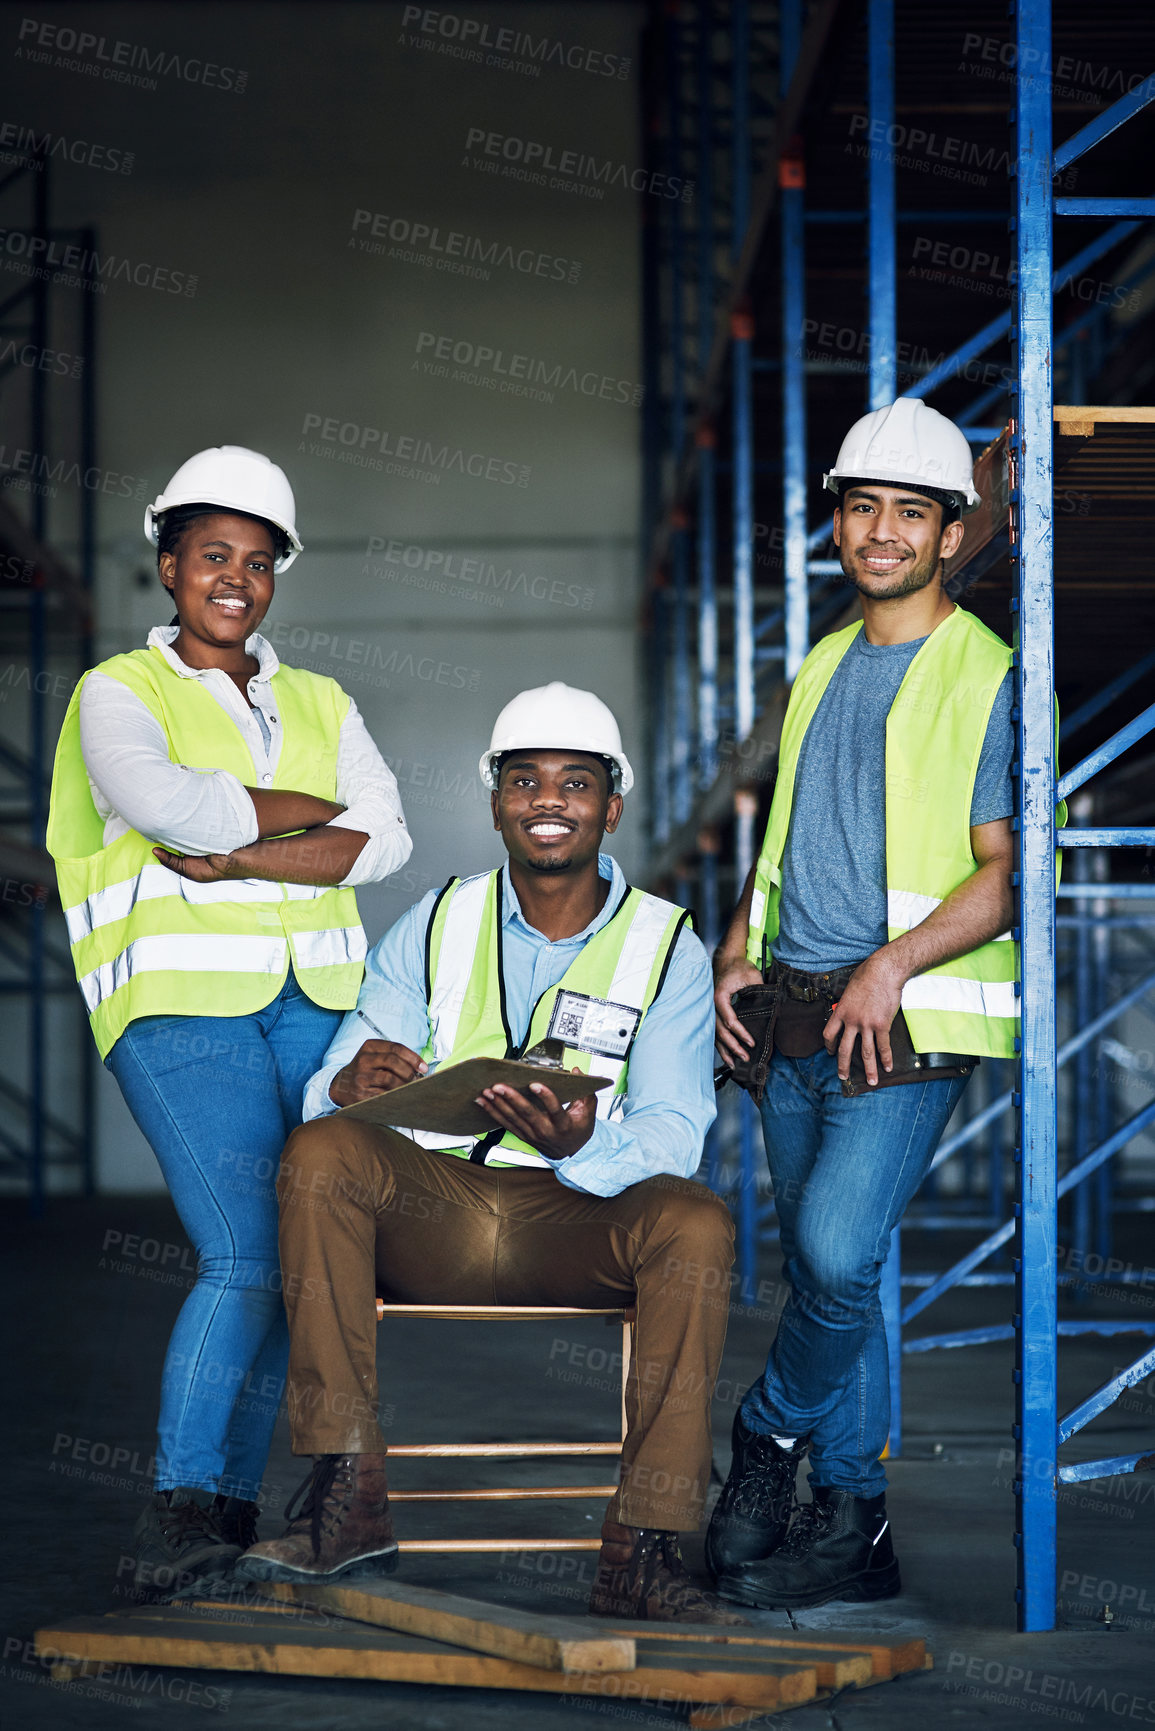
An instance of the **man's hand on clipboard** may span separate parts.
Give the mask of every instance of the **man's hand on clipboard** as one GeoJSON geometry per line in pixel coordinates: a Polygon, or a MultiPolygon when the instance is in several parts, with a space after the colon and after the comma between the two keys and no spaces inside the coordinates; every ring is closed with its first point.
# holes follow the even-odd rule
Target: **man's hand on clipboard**
{"type": "Polygon", "coordinates": [[[501,1127],[512,1132],[550,1159],[566,1158],[578,1152],[591,1137],[596,1120],[597,1105],[596,1096],[590,1096],[563,1107],[546,1082],[530,1084],[529,1093],[500,1084],[485,1090],[477,1098],[477,1104],[501,1127]]]}
{"type": "Polygon", "coordinates": [[[366,1040],[352,1060],[333,1078],[329,1088],[330,1098],[339,1106],[349,1106],[404,1085],[427,1073],[428,1066],[418,1053],[399,1043],[381,1038],[366,1040]]]}

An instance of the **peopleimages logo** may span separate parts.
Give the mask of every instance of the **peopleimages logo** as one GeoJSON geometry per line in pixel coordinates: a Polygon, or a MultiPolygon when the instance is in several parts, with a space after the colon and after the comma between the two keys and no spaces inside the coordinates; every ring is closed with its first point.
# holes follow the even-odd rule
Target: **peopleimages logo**
{"type": "Polygon", "coordinates": [[[606,185],[690,204],[694,193],[694,181],[597,157],[572,149],[557,151],[550,144],[471,126],[465,141],[465,151],[479,150],[481,155],[466,159],[465,165],[524,182],[601,200],[606,185]]]}
{"type": "Polygon", "coordinates": [[[110,42],[105,36],[27,17],[21,21],[15,57],[34,64],[43,64],[149,90],[158,89],[155,74],[240,94],[245,90],[249,73],[194,56],[186,56],[121,40],[110,42]]]}
{"type": "Polygon", "coordinates": [[[627,78],[631,65],[630,58],[543,36],[535,39],[529,32],[454,13],[411,4],[403,9],[401,45],[406,45],[404,29],[413,28],[408,44],[495,68],[540,76],[541,65],[551,65],[620,80],[627,78]]]}
{"type": "Polygon", "coordinates": [[[576,283],[582,271],[581,262],[526,247],[519,247],[399,216],[359,209],[354,212],[348,245],[373,256],[383,256],[488,281],[490,265],[549,280],[576,283]]]}
{"type": "Polygon", "coordinates": [[[74,164],[126,175],[132,172],[135,157],[134,153],[80,139],[71,139],[49,132],[37,132],[35,128],[13,122],[2,122],[0,126],[0,144],[7,160],[15,159],[10,153],[33,156],[39,168],[41,159],[51,158],[70,161],[74,164]]]}

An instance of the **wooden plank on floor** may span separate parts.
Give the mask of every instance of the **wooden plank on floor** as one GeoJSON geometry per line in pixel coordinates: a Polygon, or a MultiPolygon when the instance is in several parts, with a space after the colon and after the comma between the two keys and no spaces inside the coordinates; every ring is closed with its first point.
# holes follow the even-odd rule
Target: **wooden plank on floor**
{"type": "MultiPolygon", "coordinates": [[[[651,1624],[644,1628],[645,1640],[693,1640],[728,1646],[751,1646],[771,1652],[776,1649],[793,1650],[803,1649],[817,1659],[823,1652],[869,1655],[874,1682],[887,1681],[906,1672],[934,1668],[922,1637],[891,1641],[867,1633],[860,1635],[852,1631],[812,1631],[805,1629],[769,1633],[710,1625],[681,1625],[658,1628],[651,1624]]],[[[640,1638],[642,1629],[634,1631],[640,1638]]]]}
{"type": "Polygon", "coordinates": [[[375,1579],[332,1584],[260,1583],[258,1591],[276,1602],[310,1607],[381,1628],[386,1628],[547,1669],[569,1672],[603,1672],[632,1670],[636,1660],[634,1630],[614,1631],[586,1619],[542,1615],[403,1582],[375,1579]]]}
{"type": "Polygon", "coordinates": [[[100,1662],[519,1690],[626,1703],[657,1701],[670,1705],[724,1704],[758,1709],[763,1713],[813,1700],[817,1690],[814,1668],[759,1656],[731,1667],[723,1650],[697,1661],[669,1663],[660,1652],[639,1654],[633,1671],[569,1673],[531,1666],[421,1638],[359,1624],[337,1623],[323,1613],[311,1621],[255,1610],[218,1620],[180,1605],[97,1618],[73,1618],[36,1632],[37,1651],[62,1674],[78,1674],[100,1662]]]}

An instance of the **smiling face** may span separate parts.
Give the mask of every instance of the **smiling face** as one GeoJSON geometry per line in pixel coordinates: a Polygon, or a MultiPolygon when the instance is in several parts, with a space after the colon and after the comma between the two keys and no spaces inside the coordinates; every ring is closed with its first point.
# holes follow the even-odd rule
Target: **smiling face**
{"type": "Polygon", "coordinates": [[[833,537],[844,573],[862,594],[874,600],[890,600],[925,589],[939,574],[942,561],[956,553],[963,536],[963,524],[957,520],[943,526],[944,506],[911,489],[873,482],[847,488],[834,514],[833,537]]]}
{"type": "Polygon", "coordinates": [[[240,648],[262,622],[273,598],[275,545],[272,531],[258,519],[235,513],[219,512],[196,517],[185,528],[174,551],[161,554],[158,562],[162,584],[172,592],[183,637],[218,650],[240,648]]]}
{"type": "Polygon", "coordinates": [[[544,873],[572,871],[596,860],[603,834],[615,831],[621,816],[622,798],[611,789],[605,765],[596,757],[581,752],[554,750],[530,750],[513,752],[502,765],[498,789],[490,796],[495,829],[499,830],[511,859],[529,870],[544,873]]]}

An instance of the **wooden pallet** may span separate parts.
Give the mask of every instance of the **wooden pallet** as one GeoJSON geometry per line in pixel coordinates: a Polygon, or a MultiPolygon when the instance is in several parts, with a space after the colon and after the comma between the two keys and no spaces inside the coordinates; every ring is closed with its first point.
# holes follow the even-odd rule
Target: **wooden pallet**
{"type": "Polygon", "coordinates": [[[157,1605],[99,1617],[76,1618],[36,1631],[37,1650],[60,1679],[96,1673],[113,1663],[540,1692],[563,1696],[672,1705],[703,1731],[742,1724],[771,1712],[821,1699],[839,1688],[865,1686],[929,1664],[923,1642],[863,1640],[824,1631],[815,1639],[791,1632],[768,1634],[709,1625],[664,1627],[541,1616],[417,1587],[376,1582],[344,1587],[277,1588],[278,1599],[157,1605]],[[584,1654],[592,1668],[569,1669],[584,1654]]]}

